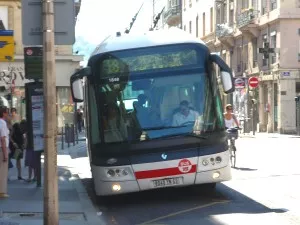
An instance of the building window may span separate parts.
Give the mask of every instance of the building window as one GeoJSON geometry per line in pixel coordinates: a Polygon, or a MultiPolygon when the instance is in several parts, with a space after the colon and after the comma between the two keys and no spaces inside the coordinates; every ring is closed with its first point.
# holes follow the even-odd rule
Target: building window
{"type": "Polygon", "coordinates": [[[239,74],[242,70],[242,60],[241,62],[242,56],[242,46],[238,46],[237,49],[237,71],[239,74]]]}
{"type": "Polygon", "coordinates": [[[216,24],[221,24],[222,23],[221,20],[221,4],[217,4],[216,9],[216,24]]]}
{"type": "Polygon", "coordinates": [[[183,7],[185,11],[186,9],[186,0],[183,0],[183,7]]]}
{"type": "Polygon", "coordinates": [[[257,62],[258,54],[257,38],[255,38],[252,40],[252,44],[253,58],[253,67],[257,67],[258,66],[257,62]]]}
{"type": "Polygon", "coordinates": [[[273,10],[277,8],[277,0],[271,0],[270,5],[271,3],[270,7],[272,11],[273,10]]]}
{"type": "Polygon", "coordinates": [[[227,6],[226,2],[224,2],[223,9],[223,23],[227,23],[227,6]]]}
{"type": "MultiPolygon", "coordinates": [[[[267,66],[268,64],[268,59],[263,57],[262,66],[267,66]]],[[[267,41],[267,35],[263,35],[263,39],[262,37],[263,41],[263,46],[261,47],[264,47],[264,45],[267,41]]]]}
{"type": "Polygon", "coordinates": [[[252,8],[255,10],[257,10],[257,1],[259,0],[252,0],[252,8]]]}
{"type": "Polygon", "coordinates": [[[266,14],[267,12],[267,0],[262,0],[261,5],[261,11],[262,15],[266,14]]]}
{"type": "Polygon", "coordinates": [[[72,124],[74,121],[74,105],[72,101],[71,92],[69,87],[57,87],[57,117],[58,127],[61,127],[68,123],[68,124],[72,124]]]}
{"type": "MultiPolygon", "coordinates": [[[[275,31],[271,33],[271,39],[270,37],[271,41],[270,45],[272,49],[273,48],[276,49],[277,43],[276,39],[277,39],[276,31],[275,31]]],[[[276,53],[272,53],[271,56],[271,64],[272,64],[276,63],[277,59],[276,61],[276,53]]]]}
{"type": "Polygon", "coordinates": [[[211,7],[210,10],[210,32],[213,32],[213,20],[214,22],[213,15],[213,7],[211,7]]]}
{"type": "Polygon", "coordinates": [[[186,25],[184,25],[184,31],[186,31],[186,25]]]}
{"type": "Polygon", "coordinates": [[[189,33],[192,33],[192,21],[189,21],[189,33]]]}
{"type": "Polygon", "coordinates": [[[205,13],[203,13],[203,36],[205,36],[206,27],[205,26],[206,23],[205,18],[205,13]]]}
{"type": "Polygon", "coordinates": [[[233,6],[233,2],[230,2],[230,6],[229,17],[229,26],[233,26],[234,22],[234,7],[231,6],[233,6]]]}
{"type": "Polygon", "coordinates": [[[197,14],[196,21],[196,37],[199,37],[199,32],[198,28],[199,24],[198,25],[199,21],[199,18],[197,14]]]}
{"type": "Polygon", "coordinates": [[[249,7],[249,0],[242,0],[242,9],[248,9],[249,7]]]}

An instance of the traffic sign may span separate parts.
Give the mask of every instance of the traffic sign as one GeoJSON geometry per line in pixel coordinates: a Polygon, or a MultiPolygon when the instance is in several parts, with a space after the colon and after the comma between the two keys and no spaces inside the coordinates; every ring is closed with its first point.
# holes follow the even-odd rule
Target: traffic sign
{"type": "Polygon", "coordinates": [[[254,77],[251,77],[248,79],[248,83],[250,87],[255,88],[258,86],[259,82],[258,78],[253,76],[254,77]]]}
{"type": "Polygon", "coordinates": [[[44,78],[43,77],[43,48],[41,47],[25,47],[24,50],[24,60],[25,74],[25,78],[28,79],[32,79],[36,80],[44,78]]]}
{"type": "Polygon", "coordinates": [[[245,82],[244,78],[238,77],[240,78],[236,78],[234,82],[236,90],[237,89],[241,89],[245,88],[245,82]]]}
{"type": "MultiPolygon", "coordinates": [[[[73,45],[75,41],[75,0],[54,0],[54,10],[55,16],[54,20],[55,38],[55,45],[73,45]]],[[[42,0],[22,0],[22,39],[24,45],[43,45],[43,35],[42,12],[42,0]]]]}

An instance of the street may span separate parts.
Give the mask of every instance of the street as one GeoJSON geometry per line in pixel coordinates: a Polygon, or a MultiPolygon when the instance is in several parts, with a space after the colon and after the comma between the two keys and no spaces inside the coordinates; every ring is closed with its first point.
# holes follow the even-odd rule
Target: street
{"type": "Polygon", "coordinates": [[[80,167],[78,171],[80,177],[98,211],[98,215],[104,219],[107,224],[118,225],[148,224],[165,225],[203,224],[207,225],[228,224],[232,225],[244,223],[243,224],[266,224],[300,224],[300,185],[297,180],[300,174],[300,169],[297,163],[300,154],[298,149],[300,139],[292,136],[258,134],[256,138],[244,137],[237,140],[237,168],[233,169],[233,177],[231,181],[218,184],[215,193],[210,193],[201,186],[188,187],[172,189],[163,189],[112,197],[108,199],[96,198],[93,193],[88,161],[83,147],[71,156],[80,167]]]}

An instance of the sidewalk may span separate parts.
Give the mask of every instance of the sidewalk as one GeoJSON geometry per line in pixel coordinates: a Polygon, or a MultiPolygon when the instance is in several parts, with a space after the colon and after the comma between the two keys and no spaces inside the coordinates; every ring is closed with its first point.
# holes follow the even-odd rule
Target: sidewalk
{"type": "Polygon", "coordinates": [[[255,134],[254,136],[252,132],[251,133],[239,134],[239,137],[242,138],[300,138],[300,136],[296,135],[284,134],[275,133],[259,132],[255,132],[255,134]]]}
{"type": "MultiPolygon", "coordinates": [[[[59,201],[59,209],[60,225],[104,225],[105,223],[97,216],[97,212],[93,206],[86,191],[76,173],[76,166],[69,153],[72,152],[76,152],[76,148],[84,148],[86,142],[82,141],[75,146],[71,145],[68,149],[66,145],[63,151],[61,148],[61,143],[58,142],[58,155],[57,159],[58,171],[59,201]]],[[[43,224],[43,182],[41,188],[37,188],[35,183],[29,183],[17,180],[16,166],[9,171],[8,193],[11,196],[7,199],[0,200],[0,225],[39,225],[43,224]]],[[[28,169],[23,166],[22,169],[22,175],[25,180],[28,176],[28,169]]],[[[42,168],[43,166],[43,155],[42,157],[42,168]]],[[[43,175],[43,167],[42,169],[42,177],[43,175]]]]}

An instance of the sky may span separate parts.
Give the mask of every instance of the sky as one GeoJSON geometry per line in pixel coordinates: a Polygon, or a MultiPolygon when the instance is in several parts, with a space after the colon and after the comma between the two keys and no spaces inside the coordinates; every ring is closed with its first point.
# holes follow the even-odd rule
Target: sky
{"type": "Polygon", "coordinates": [[[143,3],[143,6],[131,30],[131,33],[138,32],[148,31],[151,25],[152,19],[151,19],[153,11],[152,4],[152,0],[82,0],[81,7],[77,20],[75,29],[76,35],[76,41],[74,45],[74,52],[78,51],[78,55],[84,55],[84,63],[81,65],[85,65],[89,56],[95,47],[99,43],[110,34],[114,34],[119,31],[124,32],[127,27],[129,27],[130,22],[143,3]]]}

